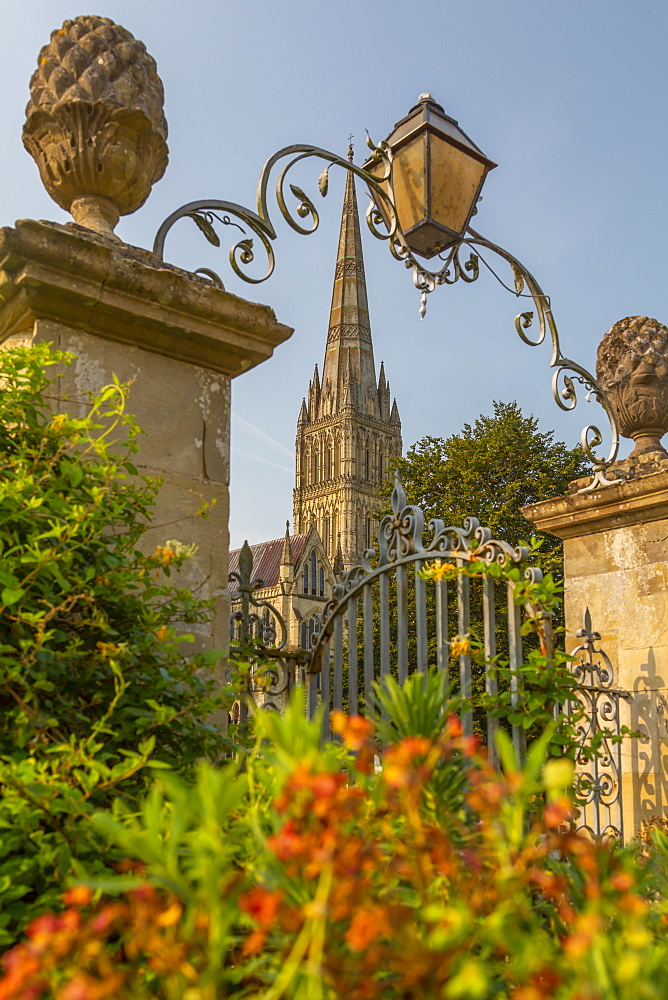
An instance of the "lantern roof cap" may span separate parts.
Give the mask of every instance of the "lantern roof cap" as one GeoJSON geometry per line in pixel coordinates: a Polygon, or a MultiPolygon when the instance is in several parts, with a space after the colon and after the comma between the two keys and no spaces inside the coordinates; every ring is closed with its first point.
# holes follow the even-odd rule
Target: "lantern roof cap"
{"type": "Polygon", "coordinates": [[[428,130],[439,134],[452,143],[469,152],[477,159],[484,161],[490,170],[496,166],[461,128],[456,120],[447,114],[443,108],[430,93],[424,93],[419,96],[417,104],[412,107],[408,114],[395,124],[393,131],[387,140],[390,147],[397,148],[412,138],[420,131],[428,130]]]}

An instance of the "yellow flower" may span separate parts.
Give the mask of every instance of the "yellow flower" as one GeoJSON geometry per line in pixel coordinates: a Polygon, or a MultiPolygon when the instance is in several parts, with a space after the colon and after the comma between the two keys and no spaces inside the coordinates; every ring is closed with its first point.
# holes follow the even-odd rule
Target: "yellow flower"
{"type": "Polygon", "coordinates": [[[163,625],[156,631],[156,635],[157,639],[161,642],[165,641],[168,635],[168,631],[167,626],[163,625]]]}
{"type": "Polygon", "coordinates": [[[453,657],[470,655],[471,649],[471,645],[468,636],[457,636],[450,642],[451,650],[451,654],[453,657]]]}
{"type": "Polygon", "coordinates": [[[168,545],[164,547],[160,545],[157,545],[154,554],[154,558],[162,563],[163,566],[167,566],[174,561],[175,555],[174,550],[168,545]]]}
{"type": "Polygon", "coordinates": [[[114,643],[108,643],[100,641],[96,644],[97,648],[101,655],[107,658],[118,654],[120,648],[114,643]]]}
{"type": "Polygon", "coordinates": [[[459,574],[456,566],[450,562],[446,561],[432,561],[427,563],[425,568],[429,579],[440,580],[440,581],[454,578],[459,574]]]}
{"type": "Polygon", "coordinates": [[[49,428],[52,432],[57,434],[60,433],[64,425],[67,423],[68,418],[67,414],[55,414],[50,422],[49,428]]]}

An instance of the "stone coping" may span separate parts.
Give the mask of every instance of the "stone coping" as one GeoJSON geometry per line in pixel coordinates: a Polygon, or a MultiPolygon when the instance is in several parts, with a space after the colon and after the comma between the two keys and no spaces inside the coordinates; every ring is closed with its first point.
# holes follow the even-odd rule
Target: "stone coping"
{"type": "Polygon", "coordinates": [[[540,530],[548,532],[564,539],[640,523],[668,518],[668,462],[663,469],[627,480],[621,480],[608,487],[587,492],[572,493],[566,496],[544,501],[522,508],[522,514],[540,530]]]}
{"type": "Polygon", "coordinates": [[[271,307],[250,302],[213,285],[209,280],[167,264],[147,251],[99,235],[77,225],[21,220],[12,228],[0,228],[0,340],[31,330],[39,319],[219,372],[232,378],[270,358],[275,348],[291,336],[292,329],[278,322],[271,307]]]}

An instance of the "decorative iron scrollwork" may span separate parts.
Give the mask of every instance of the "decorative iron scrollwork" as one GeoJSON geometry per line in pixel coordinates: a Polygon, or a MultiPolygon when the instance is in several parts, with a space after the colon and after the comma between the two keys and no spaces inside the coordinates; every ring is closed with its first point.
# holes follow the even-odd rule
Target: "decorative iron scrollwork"
{"type": "Polygon", "coordinates": [[[567,706],[567,710],[577,708],[582,717],[576,728],[580,748],[576,755],[575,793],[581,809],[581,822],[578,828],[594,836],[609,836],[623,841],[622,782],[620,739],[622,735],[620,712],[621,701],[630,699],[628,692],[613,689],[614,671],[607,653],[597,645],[602,636],[592,629],[591,613],[586,607],[583,627],[576,632],[576,637],[584,640],[572,653],[575,658],[572,669],[579,683],[576,704],[567,706]],[[598,749],[592,758],[585,750],[592,745],[598,749]]]}
{"type": "MultiPolygon", "coordinates": [[[[190,202],[173,212],[161,225],[156,235],[153,251],[162,260],[167,234],[181,218],[191,218],[209,242],[221,246],[215,223],[240,228],[244,238],[233,244],[229,252],[230,265],[237,276],[247,282],[258,284],[268,279],[274,271],[275,259],[272,243],[277,235],[269,210],[268,195],[270,176],[279,162],[287,160],[279,172],[275,188],[276,203],[283,218],[293,230],[303,235],[311,235],[319,227],[319,215],[313,199],[298,185],[289,182],[288,176],[295,165],[312,157],[327,162],[318,179],[319,194],[324,198],[329,190],[329,170],[333,164],[350,171],[364,183],[370,196],[366,217],[368,227],[375,237],[386,241],[393,256],[411,270],[414,285],[420,293],[420,317],[426,316],[427,297],[439,285],[451,285],[460,280],[469,283],[478,280],[481,262],[502,285],[518,297],[530,298],[534,309],[522,311],[515,319],[516,331],[524,343],[533,347],[541,345],[549,334],[552,349],[550,367],[554,369],[552,392],[557,405],[566,410],[574,409],[578,401],[576,383],[583,387],[586,401],[596,400],[602,406],[609,423],[611,445],[606,458],[595,453],[603,441],[603,434],[596,425],[588,425],[581,431],[581,446],[595,469],[592,481],[585,489],[590,490],[611,484],[606,472],[616,459],[619,447],[618,424],[609,399],[592,373],[563,354],[549,298],[531,273],[517,258],[470,227],[465,236],[450,248],[437,271],[428,270],[412,252],[401,229],[395,207],[392,179],[392,151],[386,143],[375,144],[367,137],[374,164],[374,174],[321,147],[299,144],[282,148],[266,162],[259,179],[256,212],[232,202],[213,199],[190,202]],[[510,265],[514,285],[506,284],[482,255],[482,251],[489,251],[510,265]],[[266,259],[264,274],[253,276],[246,269],[255,259],[255,240],[259,240],[266,259]],[[527,332],[533,327],[535,315],[538,323],[538,334],[533,337],[527,332]],[[461,257],[467,251],[470,255],[463,264],[461,257]]],[[[196,270],[223,288],[221,277],[209,269],[196,270]]]]}
{"type": "Polygon", "coordinates": [[[316,616],[316,630],[312,642],[314,648],[330,634],[333,621],[339,607],[388,570],[399,565],[422,560],[445,558],[470,562],[479,561],[504,565],[513,564],[523,567],[525,578],[537,583],[543,578],[540,568],[526,566],[530,550],[525,546],[515,546],[492,538],[490,529],[484,526],[474,517],[465,518],[463,527],[448,526],[440,519],[431,519],[426,530],[432,536],[424,543],[424,514],[420,508],[407,504],[406,495],[397,470],[391,498],[392,513],[385,516],[381,521],[378,534],[378,551],[366,549],[359,564],[342,574],[335,585],[331,599],[326,603],[321,614],[316,616]]]}

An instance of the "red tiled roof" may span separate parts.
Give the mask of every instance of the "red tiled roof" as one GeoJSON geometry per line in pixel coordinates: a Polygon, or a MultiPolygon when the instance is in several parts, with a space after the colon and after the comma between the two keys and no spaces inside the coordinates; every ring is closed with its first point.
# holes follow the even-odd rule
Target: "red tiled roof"
{"type": "MultiPolygon", "coordinates": [[[[285,537],[249,546],[253,556],[253,564],[252,579],[262,579],[264,587],[272,587],[277,585],[279,580],[281,558],[285,537]]],[[[289,538],[293,563],[296,565],[304,552],[308,533],[293,535],[289,538]]],[[[229,558],[229,572],[239,572],[239,560],[241,549],[230,551],[229,558]]],[[[236,592],[238,585],[234,579],[229,584],[229,592],[236,592]]]]}

